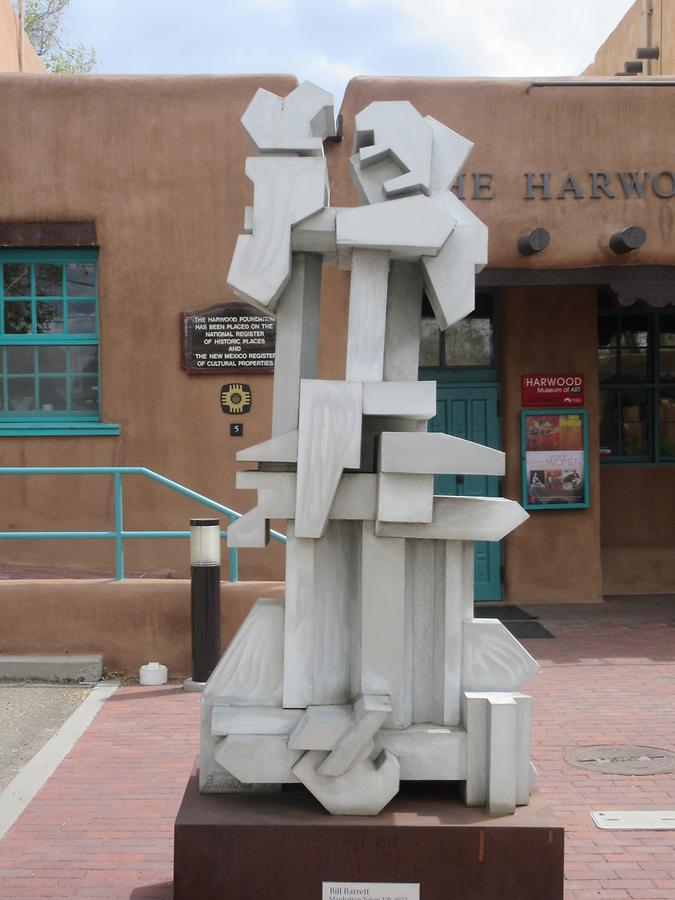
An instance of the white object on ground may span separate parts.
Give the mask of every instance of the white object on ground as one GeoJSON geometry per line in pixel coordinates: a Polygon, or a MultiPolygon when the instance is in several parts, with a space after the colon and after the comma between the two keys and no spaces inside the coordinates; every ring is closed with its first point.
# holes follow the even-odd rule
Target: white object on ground
{"type": "Polygon", "coordinates": [[[616,811],[590,811],[590,815],[598,828],[606,830],[675,830],[675,810],[618,810],[616,811]]]}
{"type": "Polygon", "coordinates": [[[168,670],[166,666],[158,662],[151,662],[140,667],[139,674],[140,684],[146,686],[159,685],[166,684],[168,677],[168,670]]]}

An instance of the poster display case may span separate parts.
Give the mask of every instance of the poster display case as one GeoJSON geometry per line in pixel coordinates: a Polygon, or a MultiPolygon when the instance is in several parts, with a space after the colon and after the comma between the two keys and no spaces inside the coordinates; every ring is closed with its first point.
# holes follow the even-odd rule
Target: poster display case
{"type": "Polygon", "coordinates": [[[521,437],[523,496],[523,507],[528,510],[585,508],[589,507],[588,438],[587,411],[583,409],[566,412],[553,409],[521,411],[521,437]]]}

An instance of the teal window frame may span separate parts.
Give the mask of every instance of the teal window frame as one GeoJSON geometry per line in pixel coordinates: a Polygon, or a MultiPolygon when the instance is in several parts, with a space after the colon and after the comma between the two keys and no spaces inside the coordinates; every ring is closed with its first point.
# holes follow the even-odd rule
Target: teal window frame
{"type": "Polygon", "coordinates": [[[52,249],[48,250],[0,248],[0,391],[0,436],[58,436],[119,434],[119,425],[101,423],[101,393],[98,282],[98,251],[94,249],[52,249]],[[68,264],[94,264],[94,283],[91,291],[78,292],[68,290],[68,264]],[[12,382],[33,380],[34,409],[10,410],[10,390],[12,382]],[[5,265],[29,266],[30,286],[20,295],[6,294],[5,265]],[[12,304],[22,304],[21,313],[30,304],[30,333],[15,333],[7,329],[6,311],[12,308],[12,304]],[[40,294],[37,283],[37,266],[61,266],[60,292],[56,290],[40,294]],[[96,385],[96,410],[73,408],[74,388],[78,380],[96,385]],[[48,409],[40,403],[40,393],[51,381],[63,387],[67,410],[48,409]],[[44,302],[61,314],[62,331],[40,331],[39,306],[44,302]],[[32,367],[25,372],[12,372],[9,350],[15,348],[33,348],[32,367]],[[79,348],[96,348],[97,360],[95,372],[72,368],[79,348]],[[40,370],[41,350],[60,348],[65,350],[60,368],[40,370]],[[76,320],[70,318],[78,307],[89,316],[92,302],[94,319],[92,331],[70,329],[76,320]]]}
{"type": "MultiPolygon", "coordinates": [[[[665,316],[675,315],[672,307],[660,309],[641,307],[599,308],[598,313],[599,333],[604,320],[616,322],[617,334],[621,334],[623,324],[642,318],[647,320],[646,375],[645,380],[623,379],[621,368],[621,357],[624,350],[619,337],[616,355],[616,380],[598,380],[601,399],[603,393],[616,395],[617,409],[616,438],[619,454],[605,454],[601,445],[600,463],[604,466],[620,465],[657,466],[675,466],[675,451],[672,455],[663,451],[660,429],[661,424],[660,415],[662,393],[675,391],[675,380],[668,381],[661,378],[661,324],[665,316]],[[645,423],[647,434],[647,452],[643,454],[628,454],[620,452],[624,446],[624,427],[622,395],[628,392],[642,392],[646,394],[647,410],[645,423]]],[[[602,345],[598,342],[598,351],[602,345]]]]}

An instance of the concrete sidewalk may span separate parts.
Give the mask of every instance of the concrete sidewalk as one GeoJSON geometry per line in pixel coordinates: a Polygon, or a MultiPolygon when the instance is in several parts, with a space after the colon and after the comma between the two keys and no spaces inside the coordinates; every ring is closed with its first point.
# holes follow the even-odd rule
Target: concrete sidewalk
{"type": "MultiPolygon", "coordinates": [[[[605,775],[571,767],[562,758],[567,751],[589,744],[641,745],[675,750],[675,600],[616,601],[596,606],[528,607],[557,638],[523,641],[543,669],[524,689],[534,697],[533,758],[541,776],[537,787],[566,827],[566,899],[653,900],[675,897],[675,831],[600,831],[589,817],[589,809],[675,809],[675,773],[653,776],[605,775]]],[[[171,897],[173,821],[197,753],[199,696],[170,685],[162,688],[120,687],[0,844],[0,897],[4,900],[36,898],[153,898],[167,900],[171,897]]]]}
{"type": "Polygon", "coordinates": [[[20,769],[27,764],[72,713],[78,708],[89,692],[89,688],[74,684],[48,684],[32,682],[0,682],[0,721],[2,725],[0,732],[0,794],[20,769]]]}

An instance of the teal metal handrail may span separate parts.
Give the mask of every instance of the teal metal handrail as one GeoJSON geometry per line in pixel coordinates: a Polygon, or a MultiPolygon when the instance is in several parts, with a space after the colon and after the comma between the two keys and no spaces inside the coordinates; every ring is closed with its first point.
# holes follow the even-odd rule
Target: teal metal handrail
{"type": "MultiPolygon", "coordinates": [[[[240,518],[241,514],[162,475],[144,467],[111,467],[105,466],[79,467],[0,467],[0,475],[114,475],[114,531],[18,531],[0,532],[0,540],[9,539],[37,540],[50,539],[82,540],[94,539],[115,540],[115,580],[124,580],[124,541],[133,539],[189,538],[190,531],[128,531],[124,529],[122,479],[123,475],[142,475],[226,516],[230,524],[240,518]]],[[[229,548],[230,582],[238,582],[238,548],[229,548]]],[[[270,537],[285,544],[287,537],[271,529],[270,537]]],[[[226,538],[227,532],[221,531],[221,538],[226,538]]]]}

